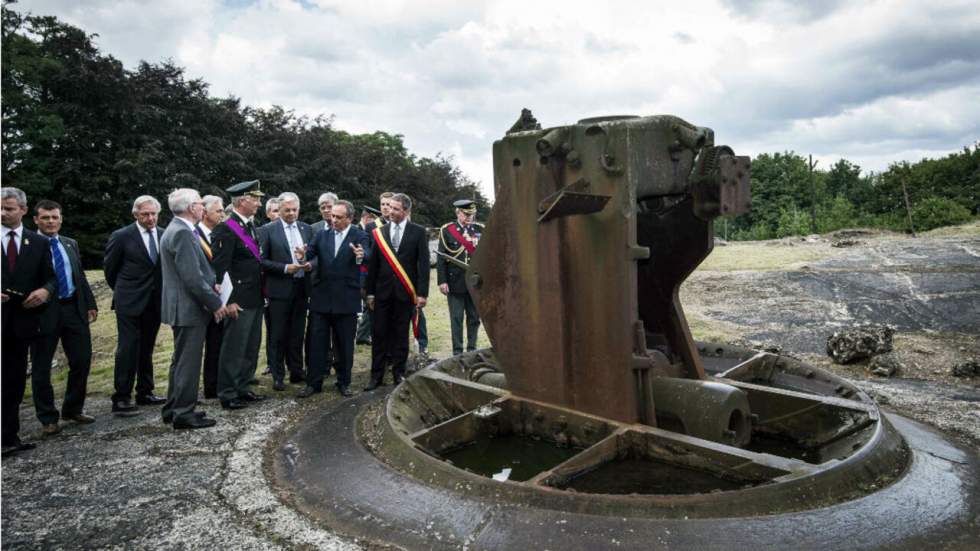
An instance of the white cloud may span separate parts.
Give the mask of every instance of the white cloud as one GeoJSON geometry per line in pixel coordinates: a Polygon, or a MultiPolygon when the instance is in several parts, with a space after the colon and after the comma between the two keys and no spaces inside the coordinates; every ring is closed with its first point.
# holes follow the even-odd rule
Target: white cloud
{"type": "Polygon", "coordinates": [[[98,36],[97,44],[132,68],[140,59],[159,61],[169,58],[211,84],[214,95],[235,95],[251,106],[281,105],[306,115],[334,114],[337,127],[356,132],[380,130],[402,134],[409,149],[419,155],[452,154],[468,177],[492,190],[491,146],[516,119],[522,107],[531,108],[544,126],[567,124],[584,117],[608,114],[673,114],[716,130],[717,140],[745,153],[792,150],[832,162],[843,156],[868,169],[881,170],[893,161],[943,155],[980,138],[980,116],[975,99],[980,91],[980,10],[967,0],[845,2],[837,0],[751,2],[739,0],[664,4],[637,0],[610,3],[570,0],[560,2],[494,1],[424,1],[262,0],[258,1],[100,0],[72,3],[55,0],[22,0],[14,8],[55,15],[98,36]]]}

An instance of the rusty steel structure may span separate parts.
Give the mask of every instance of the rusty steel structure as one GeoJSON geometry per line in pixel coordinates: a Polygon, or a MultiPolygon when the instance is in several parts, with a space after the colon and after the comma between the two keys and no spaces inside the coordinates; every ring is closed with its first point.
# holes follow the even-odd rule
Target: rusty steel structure
{"type": "Polygon", "coordinates": [[[677,295],[680,285],[713,248],[713,219],[749,209],[749,159],[715,143],[712,131],[672,116],[598,118],[555,128],[542,128],[527,109],[505,137],[493,144],[496,202],[466,276],[493,347],[443,359],[411,375],[381,401],[370,393],[309,417],[281,447],[274,465],[278,477],[287,481],[297,507],[338,531],[407,548],[705,549],[723,538],[727,546],[812,549],[920,549],[923,541],[977,548],[976,520],[980,511],[980,458],[900,416],[886,415],[856,384],[786,355],[693,340],[677,295]]]}
{"type": "Polygon", "coordinates": [[[513,132],[494,144],[495,205],[470,268],[468,282],[510,390],[520,396],[624,422],[639,422],[656,427],[658,416],[689,424],[705,424],[705,418],[723,418],[724,432],[743,444],[748,434],[748,415],[744,392],[714,383],[704,383],[705,372],[678,299],[680,285],[713,248],[713,219],[749,210],[749,159],[714,141],[714,132],[672,116],[587,118],[572,126],[513,132]],[[672,396],[726,404],[682,419],[672,396]]]}

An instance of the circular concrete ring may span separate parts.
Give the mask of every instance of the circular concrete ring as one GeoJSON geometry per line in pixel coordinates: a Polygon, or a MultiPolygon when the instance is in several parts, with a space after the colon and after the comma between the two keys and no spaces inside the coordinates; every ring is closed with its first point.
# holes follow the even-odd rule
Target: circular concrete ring
{"type": "Polygon", "coordinates": [[[744,518],[665,519],[599,515],[527,506],[493,498],[469,496],[465,482],[455,489],[431,486],[396,471],[377,459],[359,440],[355,428],[359,413],[385,395],[368,393],[302,419],[285,438],[273,457],[275,475],[285,501],[332,531],[360,539],[412,549],[559,549],[563,550],[638,549],[816,549],[980,549],[980,461],[976,453],[949,442],[933,429],[896,415],[886,416],[909,445],[912,457],[906,474],[888,487],[858,499],[808,511],[744,518]]]}

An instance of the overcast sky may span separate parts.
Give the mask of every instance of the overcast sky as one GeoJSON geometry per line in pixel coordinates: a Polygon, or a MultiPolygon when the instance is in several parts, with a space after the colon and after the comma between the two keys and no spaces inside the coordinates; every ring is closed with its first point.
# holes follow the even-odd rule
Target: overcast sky
{"type": "Polygon", "coordinates": [[[140,60],[155,62],[169,59],[210,84],[213,96],[233,95],[254,106],[282,105],[304,115],[333,114],[337,127],[354,132],[384,131],[402,134],[409,149],[420,156],[452,155],[464,172],[492,195],[491,146],[528,106],[544,127],[568,124],[589,116],[617,114],[650,115],[668,113],[715,130],[717,142],[731,145],[740,155],[789,150],[814,156],[824,169],[843,156],[867,170],[883,170],[893,161],[943,156],[980,140],[980,11],[976,0],[880,1],[691,1],[687,2],[566,0],[550,2],[527,0],[334,1],[330,0],[21,0],[14,9],[54,15],[93,34],[100,49],[133,68],[140,60]]]}

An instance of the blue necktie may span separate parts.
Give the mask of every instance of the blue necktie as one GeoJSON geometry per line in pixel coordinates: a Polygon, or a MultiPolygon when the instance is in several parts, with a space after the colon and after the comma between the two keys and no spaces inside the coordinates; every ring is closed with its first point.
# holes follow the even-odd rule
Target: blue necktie
{"type": "Polygon", "coordinates": [[[150,256],[152,263],[156,264],[158,255],[157,245],[156,245],[153,233],[149,230],[146,231],[149,237],[149,250],[150,256]]]}
{"type": "Polygon", "coordinates": [[[64,260],[58,246],[58,241],[55,237],[49,240],[57,279],[59,298],[64,299],[71,297],[67,273],[65,267],[64,260]]]}

